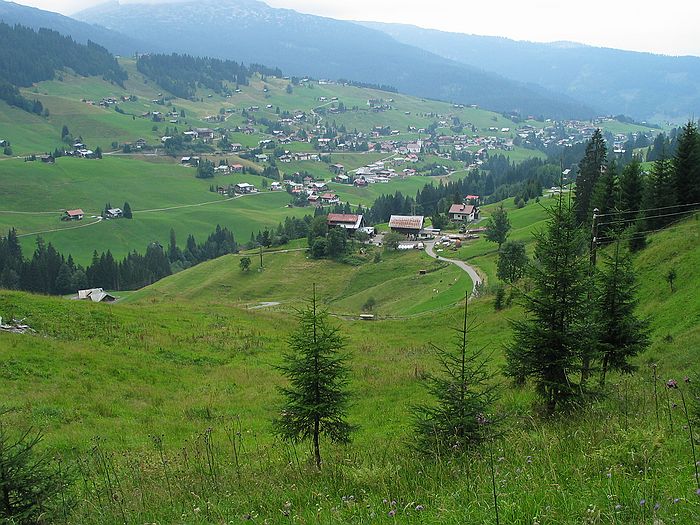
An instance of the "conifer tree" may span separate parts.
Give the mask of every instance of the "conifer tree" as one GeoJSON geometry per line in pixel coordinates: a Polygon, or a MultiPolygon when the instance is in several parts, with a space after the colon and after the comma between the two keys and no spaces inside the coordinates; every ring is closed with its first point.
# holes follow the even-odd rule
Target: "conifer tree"
{"type": "Polygon", "coordinates": [[[630,373],[634,369],[628,360],[641,352],[649,345],[648,322],[636,316],[635,311],[638,305],[636,277],[630,256],[622,250],[618,239],[612,255],[604,255],[603,267],[598,276],[597,295],[594,318],[597,335],[597,344],[601,362],[600,385],[604,386],[608,371],[613,370],[630,373]]]}
{"type": "Polygon", "coordinates": [[[507,212],[502,204],[493,212],[486,225],[487,230],[485,235],[487,240],[497,243],[500,252],[501,246],[507,239],[511,226],[507,212]]]}
{"type": "Polygon", "coordinates": [[[668,215],[675,211],[674,207],[677,203],[673,177],[673,168],[672,163],[666,153],[665,149],[662,149],[654,163],[651,175],[645,189],[645,195],[643,205],[644,209],[649,210],[645,214],[645,226],[647,230],[652,230],[660,228],[674,221],[674,216],[668,215]]]}
{"type": "MultiPolygon", "coordinates": [[[[619,207],[620,197],[616,163],[613,160],[607,168],[603,168],[596,184],[592,198],[592,211],[598,209],[597,215],[608,216],[619,207]]],[[[615,229],[615,225],[610,223],[610,219],[604,218],[598,230],[598,237],[605,239],[609,237],[615,229]]]]}
{"type": "Polygon", "coordinates": [[[578,224],[590,224],[593,209],[592,202],[594,189],[599,178],[603,167],[606,163],[607,155],[607,147],[602,135],[601,129],[597,129],[587,145],[585,154],[579,165],[579,172],[576,181],[576,189],[574,201],[575,217],[578,224]]]}
{"type": "Polygon", "coordinates": [[[306,308],[297,312],[298,327],[289,338],[288,343],[291,351],[284,355],[284,364],[278,368],[289,381],[289,386],[279,389],[285,399],[280,415],[274,422],[275,431],[282,439],[294,443],[311,440],[316,468],[320,470],[322,463],[320,448],[320,439],[322,435],[337,443],[348,443],[354,427],[346,421],[349,398],[347,357],[344,353],[345,343],[337,328],[330,325],[327,312],[319,311],[314,287],[312,299],[306,308]]]}
{"type": "Polygon", "coordinates": [[[620,210],[625,211],[636,211],[641,209],[644,192],[641,164],[637,158],[634,158],[623,170],[620,179],[620,210]]]}
{"type": "Polygon", "coordinates": [[[533,264],[529,265],[529,274],[534,287],[533,291],[523,295],[523,305],[528,315],[525,319],[510,322],[514,332],[514,340],[506,349],[507,362],[506,375],[521,383],[531,378],[548,414],[553,414],[561,404],[577,398],[582,392],[572,380],[572,375],[581,369],[582,356],[587,353],[590,345],[587,319],[589,282],[585,232],[577,225],[572,207],[559,195],[559,202],[548,211],[549,219],[545,230],[535,234],[536,245],[533,264]]]}
{"type": "Polygon", "coordinates": [[[466,292],[463,325],[457,332],[455,351],[434,346],[441,369],[440,375],[432,374],[427,377],[427,390],[436,403],[420,405],[415,408],[416,418],[414,425],[417,449],[422,453],[438,455],[445,454],[461,454],[482,443],[487,439],[487,427],[481,423],[492,408],[497,398],[496,386],[493,381],[493,374],[489,371],[488,360],[480,351],[468,350],[468,306],[469,292],[466,292]]]}
{"type": "Polygon", "coordinates": [[[700,202],[700,134],[695,123],[690,120],[682,129],[678,139],[676,152],[673,158],[674,184],[676,195],[676,199],[679,204],[692,204],[700,202]]]}
{"type": "Polygon", "coordinates": [[[45,523],[52,522],[52,500],[60,493],[63,480],[51,466],[48,453],[39,451],[42,438],[41,433],[33,433],[31,429],[12,437],[7,426],[2,420],[8,409],[0,409],[0,523],[45,523]]]}
{"type": "Polygon", "coordinates": [[[123,211],[123,217],[127,219],[131,219],[133,217],[131,208],[129,203],[125,201],[123,208],[122,213],[123,211]]]}

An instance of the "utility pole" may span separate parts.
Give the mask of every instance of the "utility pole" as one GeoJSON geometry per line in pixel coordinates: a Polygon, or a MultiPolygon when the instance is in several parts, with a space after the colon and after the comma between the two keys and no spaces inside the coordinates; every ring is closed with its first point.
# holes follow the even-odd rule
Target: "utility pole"
{"type": "Polygon", "coordinates": [[[598,218],[599,208],[593,209],[591,233],[592,235],[591,239],[590,258],[590,270],[591,276],[596,265],[597,249],[598,222],[598,218]]]}

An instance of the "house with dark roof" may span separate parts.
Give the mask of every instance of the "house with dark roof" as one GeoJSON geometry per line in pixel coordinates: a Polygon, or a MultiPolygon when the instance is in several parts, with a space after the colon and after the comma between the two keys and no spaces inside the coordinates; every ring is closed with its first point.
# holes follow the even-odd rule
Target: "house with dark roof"
{"type": "Polygon", "coordinates": [[[477,206],[473,205],[457,204],[453,204],[448,212],[450,220],[457,222],[473,222],[479,218],[479,210],[477,206]]]}

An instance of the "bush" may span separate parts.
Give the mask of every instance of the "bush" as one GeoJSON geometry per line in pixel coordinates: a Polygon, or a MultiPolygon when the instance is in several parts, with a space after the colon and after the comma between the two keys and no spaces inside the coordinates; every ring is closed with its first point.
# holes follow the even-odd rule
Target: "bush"
{"type": "Polygon", "coordinates": [[[494,307],[496,311],[502,310],[505,306],[505,299],[506,295],[504,287],[500,286],[496,289],[494,307]]]}
{"type": "Polygon", "coordinates": [[[44,452],[38,452],[38,446],[42,439],[42,434],[29,429],[12,437],[2,420],[8,411],[0,411],[0,483],[0,523],[23,523],[54,522],[51,518],[55,510],[55,503],[64,486],[63,476],[54,468],[49,456],[44,452]]]}

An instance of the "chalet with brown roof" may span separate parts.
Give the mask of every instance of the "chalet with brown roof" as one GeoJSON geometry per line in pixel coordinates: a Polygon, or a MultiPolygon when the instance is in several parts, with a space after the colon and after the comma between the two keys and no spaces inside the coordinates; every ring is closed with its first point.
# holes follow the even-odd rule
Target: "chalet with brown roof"
{"type": "Polygon", "coordinates": [[[340,202],[339,196],[333,193],[325,193],[320,196],[321,202],[324,205],[328,205],[339,204],[340,202]]]}
{"type": "Polygon", "coordinates": [[[81,209],[77,209],[73,210],[66,210],[63,215],[62,220],[82,220],[84,217],[84,211],[81,209]]]}
{"type": "Polygon", "coordinates": [[[479,218],[479,210],[477,206],[473,205],[457,204],[453,204],[448,212],[450,220],[458,222],[473,222],[479,218]]]}
{"type": "Polygon", "coordinates": [[[351,232],[355,232],[364,227],[364,219],[363,215],[351,214],[340,214],[332,213],[327,215],[327,224],[329,228],[343,228],[351,232]]]}

